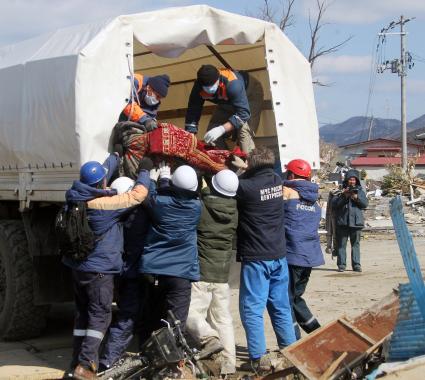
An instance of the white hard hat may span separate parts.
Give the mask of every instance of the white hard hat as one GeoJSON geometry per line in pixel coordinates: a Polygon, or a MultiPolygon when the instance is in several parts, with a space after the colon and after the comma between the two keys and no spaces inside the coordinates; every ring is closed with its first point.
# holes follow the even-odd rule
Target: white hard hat
{"type": "Polygon", "coordinates": [[[122,194],[127,192],[131,190],[134,187],[135,181],[128,177],[123,177],[118,178],[113,181],[110,187],[116,190],[118,194],[122,194]]]}
{"type": "Polygon", "coordinates": [[[232,171],[228,169],[225,169],[220,171],[212,177],[212,184],[215,190],[221,194],[231,197],[235,196],[239,185],[239,180],[236,174],[232,171]]]}
{"type": "Polygon", "coordinates": [[[172,176],[171,180],[174,186],[187,190],[196,191],[198,187],[198,181],[197,176],[195,170],[191,167],[187,165],[182,165],[175,170],[172,176]]]}

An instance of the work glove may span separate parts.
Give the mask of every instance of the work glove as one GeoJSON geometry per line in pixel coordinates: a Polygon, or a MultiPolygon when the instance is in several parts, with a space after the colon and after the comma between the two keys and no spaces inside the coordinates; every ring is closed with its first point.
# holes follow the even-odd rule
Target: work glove
{"type": "Polygon", "coordinates": [[[154,166],[153,161],[148,157],[143,157],[139,163],[138,170],[139,173],[141,170],[145,170],[150,171],[154,166]]]}
{"type": "Polygon", "coordinates": [[[159,165],[159,177],[160,179],[164,178],[171,179],[171,169],[169,165],[164,161],[162,161],[159,165]]]}
{"type": "Polygon", "coordinates": [[[159,169],[156,169],[154,168],[150,170],[150,179],[153,181],[157,182],[159,177],[159,169]]]}
{"type": "Polygon", "coordinates": [[[231,164],[235,167],[239,169],[247,169],[247,163],[239,157],[237,156],[233,156],[233,161],[232,159],[231,164]]]}
{"type": "Polygon", "coordinates": [[[150,132],[152,131],[158,127],[157,122],[155,119],[147,119],[144,123],[145,128],[146,132],[150,132]]]}
{"type": "Polygon", "coordinates": [[[204,139],[205,143],[210,145],[214,145],[214,142],[219,138],[226,133],[225,129],[223,125],[220,125],[210,130],[205,134],[204,139]]]}

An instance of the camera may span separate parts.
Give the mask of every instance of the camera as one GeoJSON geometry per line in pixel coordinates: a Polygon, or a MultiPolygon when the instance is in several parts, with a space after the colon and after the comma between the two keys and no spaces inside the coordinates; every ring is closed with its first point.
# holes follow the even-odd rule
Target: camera
{"type": "Polygon", "coordinates": [[[348,189],[349,192],[356,194],[358,193],[359,187],[357,186],[349,186],[348,189]]]}

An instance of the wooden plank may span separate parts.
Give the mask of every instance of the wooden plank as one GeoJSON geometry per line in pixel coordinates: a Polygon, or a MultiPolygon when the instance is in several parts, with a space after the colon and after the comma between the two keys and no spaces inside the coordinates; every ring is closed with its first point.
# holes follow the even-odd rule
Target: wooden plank
{"type": "Polygon", "coordinates": [[[347,356],[348,355],[346,351],[339,356],[337,360],[334,361],[322,375],[320,378],[320,380],[327,380],[335,371],[339,365],[347,356]]]}
{"type": "Polygon", "coordinates": [[[407,227],[404,217],[403,206],[402,201],[400,196],[397,196],[390,201],[390,211],[398,243],[403,260],[406,271],[408,275],[411,286],[423,318],[425,319],[425,287],[420,266],[413,242],[412,236],[407,227]]]}
{"type": "Polygon", "coordinates": [[[375,345],[376,341],[361,331],[351,324],[346,320],[342,318],[338,320],[350,329],[357,334],[361,336],[366,340],[373,345],[374,343],[375,345]]]}
{"type": "Polygon", "coordinates": [[[372,347],[376,344],[374,340],[363,333],[347,322],[339,319],[334,321],[327,325],[322,327],[288,347],[284,350],[284,354],[298,369],[303,375],[312,380],[319,380],[332,365],[335,361],[339,359],[342,353],[347,352],[346,362],[343,367],[338,369],[343,359],[336,365],[332,372],[338,371],[330,377],[336,377],[343,373],[347,368],[352,368],[354,364],[359,362],[360,358],[364,358],[372,347]]]}

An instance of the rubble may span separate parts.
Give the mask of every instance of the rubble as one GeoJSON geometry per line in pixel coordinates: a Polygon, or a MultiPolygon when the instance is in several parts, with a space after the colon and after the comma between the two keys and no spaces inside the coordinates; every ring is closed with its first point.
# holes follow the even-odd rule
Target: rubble
{"type": "MultiPolygon", "coordinates": [[[[316,380],[365,377],[370,380],[375,379],[378,374],[386,374],[393,378],[400,378],[409,371],[408,378],[419,378],[419,372],[423,376],[425,365],[424,357],[419,356],[425,354],[425,286],[412,238],[406,224],[410,218],[417,220],[420,216],[407,213],[403,215],[403,199],[398,196],[390,201],[390,212],[404,264],[410,283],[400,285],[400,293],[393,293],[362,314],[350,320],[342,317],[320,328],[283,350],[285,356],[301,374],[309,379],[316,380]],[[384,361],[406,360],[418,357],[406,363],[385,364],[375,368],[384,361]]],[[[381,218],[375,221],[386,221],[381,218]]]]}
{"type": "Polygon", "coordinates": [[[370,355],[378,350],[391,334],[396,322],[399,306],[397,293],[392,293],[368,310],[351,320],[342,317],[320,328],[284,350],[285,357],[305,376],[309,379],[318,380],[337,378],[342,375],[347,375],[364,361],[367,361],[370,355]]]}

